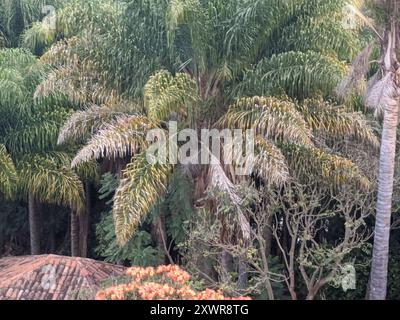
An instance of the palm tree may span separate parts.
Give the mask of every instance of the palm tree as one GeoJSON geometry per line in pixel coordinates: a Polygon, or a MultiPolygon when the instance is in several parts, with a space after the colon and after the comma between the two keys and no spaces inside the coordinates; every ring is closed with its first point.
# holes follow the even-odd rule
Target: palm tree
{"type": "MultiPolygon", "coordinates": [[[[313,137],[320,132],[362,139],[376,145],[376,139],[361,115],[351,112],[345,107],[324,102],[320,99],[304,100],[317,92],[328,95],[345,72],[347,67],[340,60],[350,60],[357,50],[357,42],[352,32],[341,27],[340,15],[345,2],[337,0],[313,2],[302,0],[288,2],[276,1],[174,1],[157,1],[152,7],[147,0],[135,1],[127,5],[112,5],[109,0],[86,2],[74,1],[60,12],[62,28],[69,37],[52,47],[41,59],[54,65],[55,69],[37,89],[36,96],[45,96],[58,90],[64,92],[71,101],[83,107],[66,122],[58,142],[88,142],[74,159],[73,166],[94,159],[104,158],[118,159],[134,156],[125,171],[115,198],[114,214],[119,240],[123,243],[129,239],[139,223],[165,189],[174,167],[169,165],[149,165],[145,160],[145,131],[160,126],[173,115],[180,115],[183,124],[198,128],[206,127],[220,118],[228,107],[228,113],[217,123],[232,127],[255,128],[259,135],[257,148],[260,152],[260,174],[277,182],[293,168],[292,173],[307,176],[306,166],[294,166],[296,162],[312,164],[315,175],[322,174],[322,167],[329,167],[331,171],[323,173],[336,181],[342,181],[338,176],[360,177],[355,164],[338,156],[329,154],[323,145],[317,145],[313,137]],[[103,4],[95,18],[85,14],[85,6],[91,6],[92,2],[103,4]],[[106,22],[101,18],[106,6],[113,15],[106,22]],[[167,71],[156,72],[160,67],[181,70],[174,75],[167,71]],[[261,93],[264,97],[236,99],[235,96],[249,96],[261,93]],[[283,98],[272,98],[272,94],[282,95],[282,91],[290,95],[283,98]],[[113,53],[118,48],[118,60],[113,53]],[[85,29],[80,22],[84,21],[85,29]]],[[[215,168],[206,172],[220,172],[215,168]]],[[[223,179],[229,180],[225,173],[223,179]]]]}
{"type": "Polygon", "coordinates": [[[66,0],[3,0],[0,4],[0,47],[17,47],[22,44],[26,47],[34,48],[35,53],[40,53],[43,48],[37,47],[36,44],[48,45],[51,41],[51,35],[48,29],[46,33],[45,24],[36,23],[40,20],[46,19],[48,12],[44,12],[47,7],[52,6],[58,9],[66,0]],[[28,28],[31,30],[26,36],[24,33],[28,28]],[[23,38],[21,42],[21,37],[23,38]]]}
{"type": "Polygon", "coordinates": [[[400,4],[394,0],[366,1],[368,11],[373,17],[366,17],[361,11],[353,8],[355,14],[359,16],[363,22],[367,24],[376,36],[376,40],[372,42],[364,49],[353,63],[352,72],[341,84],[338,89],[339,94],[345,97],[354,91],[361,92],[364,96],[365,105],[375,108],[377,114],[383,114],[383,123],[379,169],[378,201],[377,206],[374,245],[371,272],[369,298],[375,300],[382,300],[386,298],[389,251],[389,241],[391,225],[393,186],[395,165],[396,139],[400,104],[399,77],[400,72],[399,65],[399,24],[400,4]],[[374,47],[380,48],[380,56],[377,62],[378,66],[376,73],[369,79],[366,92],[362,92],[362,85],[370,69],[370,62],[374,47]]]}
{"type": "Polygon", "coordinates": [[[29,218],[31,235],[31,254],[40,254],[40,203],[47,203],[67,206],[76,211],[81,211],[84,206],[84,193],[79,171],[88,171],[82,168],[76,172],[70,169],[71,155],[59,149],[56,144],[60,126],[68,117],[70,112],[67,108],[59,106],[62,102],[53,97],[39,101],[33,99],[33,92],[45,74],[47,67],[37,61],[33,55],[21,49],[2,49],[0,53],[0,69],[1,73],[0,90],[0,123],[0,159],[2,170],[0,187],[5,196],[12,198],[21,198],[29,203],[29,218]]]}

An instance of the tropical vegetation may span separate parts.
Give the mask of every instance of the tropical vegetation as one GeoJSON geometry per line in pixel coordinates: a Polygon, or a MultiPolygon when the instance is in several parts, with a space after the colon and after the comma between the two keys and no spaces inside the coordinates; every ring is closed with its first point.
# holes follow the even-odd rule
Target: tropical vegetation
{"type": "MultiPolygon", "coordinates": [[[[3,0],[0,7],[0,256],[51,253],[87,257],[127,266],[129,279],[96,294],[98,299],[129,299],[250,297],[254,299],[399,299],[400,238],[398,213],[399,177],[397,166],[396,140],[399,101],[397,71],[398,3],[390,0],[242,0],[51,0],[3,0]],[[190,152],[189,162],[181,163],[169,152],[162,161],[149,161],[148,152],[157,140],[153,132],[171,137],[172,123],[179,130],[214,133],[226,129],[253,133],[254,157],[233,154],[232,163],[224,163],[210,149],[205,163],[200,151],[190,152]],[[237,175],[236,170],[246,168],[251,161],[252,165],[246,175],[237,175]]],[[[190,136],[183,136],[176,147],[183,148],[190,136]]],[[[165,142],[169,151],[174,146],[170,140],[165,142]]]]}

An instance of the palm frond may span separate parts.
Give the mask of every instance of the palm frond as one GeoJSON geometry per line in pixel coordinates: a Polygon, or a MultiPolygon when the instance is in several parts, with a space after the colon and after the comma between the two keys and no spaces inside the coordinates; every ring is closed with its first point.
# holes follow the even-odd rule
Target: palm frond
{"type": "Polygon", "coordinates": [[[123,245],[130,239],[140,223],[150,211],[157,201],[167,190],[167,184],[173,170],[173,166],[168,164],[149,164],[146,158],[146,151],[133,157],[131,164],[124,171],[123,179],[122,179],[114,197],[113,213],[117,237],[120,244],[123,245]]]}
{"type": "Polygon", "coordinates": [[[5,145],[0,144],[0,192],[7,198],[12,198],[17,188],[18,178],[17,172],[12,159],[6,149],[5,145]]]}
{"type": "Polygon", "coordinates": [[[356,54],[359,48],[358,40],[350,30],[343,28],[342,23],[335,15],[329,16],[313,16],[299,17],[295,22],[288,25],[280,31],[280,36],[275,46],[270,50],[274,53],[292,51],[299,51],[306,52],[310,50],[315,52],[336,53],[340,60],[344,60],[351,61],[356,54]]]}
{"type": "MultiPolygon", "coordinates": [[[[71,113],[63,108],[53,108],[53,111],[45,112],[37,112],[20,122],[6,133],[3,139],[4,143],[13,154],[20,155],[26,153],[31,153],[49,150],[55,147],[61,124],[67,119],[70,114],[71,113]]],[[[20,119],[24,119],[21,116],[20,119]]]]}
{"type": "Polygon", "coordinates": [[[160,71],[150,78],[144,89],[144,100],[145,106],[148,112],[149,118],[155,121],[164,120],[173,112],[188,117],[198,98],[198,91],[196,83],[188,74],[182,73],[177,73],[174,78],[168,71],[160,71]]]}
{"type": "Polygon", "coordinates": [[[272,97],[253,97],[251,98],[244,98],[238,99],[235,103],[231,105],[227,113],[218,123],[219,127],[224,127],[239,129],[254,129],[256,134],[264,136],[270,140],[276,140],[293,141],[305,144],[311,144],[311,131],[301,115],[296,108],[295,104],[289,100],[282,100],[272,97]]]}
{"type": "Polygon", "coordinates": [[[46,77],[36,89],[34,96],[37,99],[49,96],[53,94],[63,94],[72,102],[79,105],[90,104],[107,104],[111,105],[120,103],[122,99],[117,90],[108,88],[105,83],[105,75],[98,63],[89,58],[85,51],[87,46],[93,45],[87,35],[79,38],[75,37],[67,40],[62,40],[53,46],[41,57],[41,61],[52,65],[53,70],[46,75],[46,77]]]}
{"type": "Polygon", "coordinates": [[[86,29],[92,30],[96,28],[98,33],[103,33],[111,28],[115,28],[121,20],[122,15],[126,7],[126,2],[110,0],[88,0],[84,1],[78,0],[65,1],[64,5],[58,13],[58,30],[68,37],[70,37],[79,35],[86,29]]]}
{"type": "Polygon", "coordinates": [[[368,188],[371,186],[371,182],[363,175],[355,164],[351,161],[342,157],[335,155],[314,147],[305,146],[301,146],[293,144],[282,144],[280,147],[287,160],[291,175],[295,177],[304,183],[317,184],[330,188],[340,188],[340,186],[348,184],[355,184],[363,188],[368,188]]]}
{"type": "Polygon", "coordinates": [[[385,109],[388,104],[393,102],[393,98],[396,91],[392,73],[388,72],[382,79],[378,80],[379,73],[370,80],[369,87],[364,97],[365,106],[375,109],[377,115],[383,114],[385,109]]]}
{"type": "Polygon", "coordinates": [[[286,93],[292,97],[308,97],[314,93],[319,92],[326,94],[330,94],[347,71],[346,65],[338,60],[337,58],[312,51],[302,52],[293,52],[284,52],[262,60],[256,67],[256,68],[247,74],[242,85],[240,87],[239,91],[248,94],[267,94],[286,93]]]}
{"type": "Polygon", "coordinates": [[[26,199],[29,194],[33,194],[38,201],[45,203],[49,203],[67,206],[77,211],[83,209],[85,201],[83,184],[75,172],[68,166],[59,164],[60,158],[54,160],[53,157],[36,155],[32,156],[27,155],[20,160],[17,164],[18,175],[25,178],[21,179],[19,185],[21,195],[26,199]]]}
{"type": "Polygon", "coordinates": [[[92,160],[92,161],[85,162],[80,164],[79,166],[75,167],[75,171],[76,173],[79,177],[81,181],[86,182],[90,181],[96,184],[98,184],[100,180],[100,169],[98,164],[96,161],[92,160]]]}
{"type": "Polygon", "coordinates": [[[229,198],[234,207],[236,207],[238,218],[240,222],[240,226],[243,238],[247,240],[250,238],[250,227],[241,207],[241,200],[242,200],[237,191],[237,188],[227,176],[218,159],[213,155],[211,155],[212,159],[209,169],[208,175],[209,179],[209,188],[213,188],[218,190],[226,194],[229,198]]]}
{"type": "Polygon", "coordinates": [[[129,155],[133,155],[139,151],[142,147],[146,146],[146,135],[148,130],[154,127],[150,121],[145,116],[120,116],[113,122],[106,125],[99,130],[96,135],[92,137],[88,143],[78,153],[72,162],[72,167],[76,167],[82,163],[95,159],[106,158],[112,159],[123,158],[129,155]]]}
{"type": "Polygon", "coordinates": [[[57,144],[63,144],[68,142],[83,143],[92,135],[97,133],[101,127],[108,123],[125,114],[126,106],[112,106],[114,107],[105,106],[91,105],[91,106],[83,110],[76,111],[65,123],[60,132],[57,144]]]}
{"type": "Polygon", "coordinates": [[[326,133],[334,137],[350,137],[358,140],[362,142],[366,142],[375,148],[379,148],[379,141],[366,119],[360,112],[349,112],[344,106],[336,106],[320,99],[308,99],[297,106],[308,125],[312,129],[326,133]]]}
{"type": "Polygon", "coordinates": [[[55,40],[56,35],[55,30],[50,28],[50,25],[39,22],[35,22],[29,29],[25,30],[22,36],[21,43],[22,47],[28,49],[33,53],[39,55],[43,53],[44,49],[52,44],[55,40]]]}
{"type": "Polygon", "coordinates": [[[275,146],[274,144],[263,138],[259,136],[255,139],[256,154],[253,165],[253,172],[266,183],[269,184],[281,185],[284,182],[289,178],[289,170],[287,165],[286,160],[280,149],[275,146]]]}
{"type": "Polygon", "coordinates": [[[197,0],[171,0],[169,4],[166,16],[167,28],[167,37],[170,48],[173,48],[174,43],[177,31],[179,26],[184,25],[189,29],[189,40],[191,43],[194,59],[197,66],[200,70],[204,70],[206,65],[206,53],[208,49],[207,47],[209,40],[207,29],[209,29],[208,19],[206,9],[202,7],[201,1],[197,0]]]}
{"type": "Polygon", "coordinates": [[[362,90],[362,82],[364,81],[367,74],[370,69],[370,58],[373,52],[374,46],[375,44],[372,42],[361,51],[352,64],[349,75],[344,78],[339,84],[336,90],[337,95],[342,98],[345,98],[355,89],[359,94],[362,90]]]}

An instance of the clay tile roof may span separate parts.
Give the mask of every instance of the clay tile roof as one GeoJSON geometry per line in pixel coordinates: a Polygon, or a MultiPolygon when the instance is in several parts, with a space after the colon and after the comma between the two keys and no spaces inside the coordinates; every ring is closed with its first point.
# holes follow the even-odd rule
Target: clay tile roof
{"type": "Polygon", "coordinates": [[[83,296],[86,292],[88,298],[92,297],[99,287],[105,280],[123,275],[126,268],[110,264],[89,259],[51,255],[43,255],[41,256],[9,257],[0,259],[0,300],[13,300],[17,299],[26,300],[69,300],[77,298],[77,293],[80,294],[79,298],[86,298],[83,296]]]}

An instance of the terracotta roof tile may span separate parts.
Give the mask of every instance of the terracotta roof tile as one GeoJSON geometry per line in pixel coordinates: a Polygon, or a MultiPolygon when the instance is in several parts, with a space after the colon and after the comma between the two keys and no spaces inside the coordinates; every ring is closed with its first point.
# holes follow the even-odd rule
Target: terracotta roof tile
{"type": "Polygon", "coordinates": [[[60,300],[73,299],[77,292],[85,290],[90,290],[94,291],[98,289],[101,282],[113,276],[120,276],[125,272],[125,268],[110,264],[89,259],[67,257],[51,255],[37,256],[9,257],[0,259],[0,300],[12,299],[39,300],[60,300]]]}

